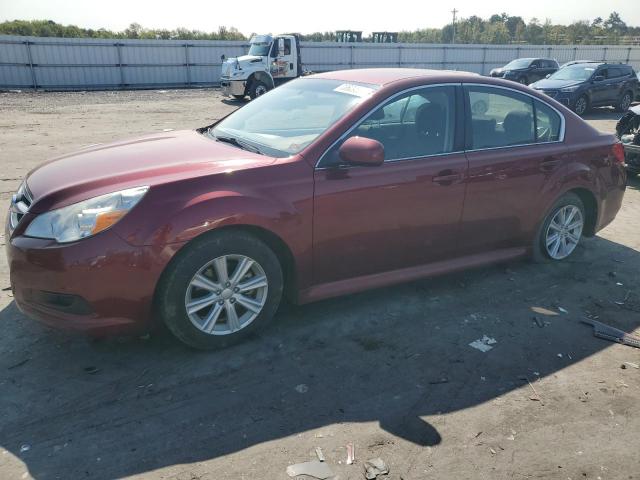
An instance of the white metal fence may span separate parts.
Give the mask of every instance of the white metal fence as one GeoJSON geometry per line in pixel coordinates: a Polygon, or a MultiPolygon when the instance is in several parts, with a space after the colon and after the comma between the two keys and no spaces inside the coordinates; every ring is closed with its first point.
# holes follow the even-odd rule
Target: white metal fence
{"type": "MultiPolygon", "coordinates": [[[[60,90],[156,88],[208,86],[217,85],[219,80],[222,54],[232,57],[246,53],[248,42],[225,41],[137,40],[0,36],[0,89],[24,89],[28,88],[60,90]]],[[[508,45],[420,44],[397,44],[302,42],[302,58],[304,67],[313,71],[320,71],[372,67],[408,67],[463,70],[486,74],[493,68],[520,57],[545,57],[557,59],[559,63],[579,59],[628,63],[640,70],[640,46],[508,45]]]]}

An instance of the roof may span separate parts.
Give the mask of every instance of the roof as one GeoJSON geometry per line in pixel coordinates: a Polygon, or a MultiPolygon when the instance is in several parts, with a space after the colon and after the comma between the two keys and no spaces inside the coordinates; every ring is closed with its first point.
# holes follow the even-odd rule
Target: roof
{"type": "Polygon", "coordinates": [[[469,72],[446,70],[417,69],[411,68],[370,68],[368,69],[361,69],[343,70],[326,72],[313,75],[313,78],[318,78],[383,85],[402,80],[419,77],[448,77],[447,79],[452,81],[468,79],[469,77],[476,78],[478,74],[469,72]]]}

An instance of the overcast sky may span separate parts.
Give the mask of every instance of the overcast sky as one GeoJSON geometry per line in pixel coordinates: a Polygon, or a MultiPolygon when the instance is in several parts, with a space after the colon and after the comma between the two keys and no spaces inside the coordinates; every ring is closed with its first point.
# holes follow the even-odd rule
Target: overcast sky
{"type": "Polygon", "coordinates": [[[606,19],[611,11],[617,11],[628,25],[640,26],[640,0],[584,0],[580,1],[538,0],[521,1],[473,0],[456,0],[452,2],[439,2],[399,0],[382,1],[328,0],[286,1],[244,0],[240,1],[202,0],[169,1],[149,0],[0,0],[0,21],[18,19],[49,19],[61,23],[96,29],[102,27],[113,30],[124,30],[130,23],[137,22],[147,28],[172,28],[180,27],[209,31],[217,30],[219,26],[234,26],[247,35],[254,32],[261,33],[332,31],[340,29],[361,30],[365,32],[410,30],[429,27],[441,27],[450,22],[454,5],[459,11],[459,16],[477,15],[486,18],[495,12],[521,16],[527,21],[534,16],[543,21],[548,17],[555,23],[567,24],[577,20],[590,20],[599,16],[606,19]]]}

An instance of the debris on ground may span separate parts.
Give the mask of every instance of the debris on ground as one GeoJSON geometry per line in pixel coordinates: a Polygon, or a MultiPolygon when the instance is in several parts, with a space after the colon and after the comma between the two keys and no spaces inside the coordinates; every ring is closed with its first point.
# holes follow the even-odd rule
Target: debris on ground
{"type": "Polygon", "coordinates": [[[438,384],[442,384],[450,382],[448,381],[450,380],[446,377],[441,377],[441,378],[430,381],[428,383],[432,385],[438,384]]]}
{"type": "Polygon", "coordinates": [[[543,328],[545,326],[544,323],[539,317],[535,316],[534,315],[533,319],[536,324],[539,328],[543,328]]]}
{"type": "Polygon", "coordinates": [[[352,442],[349,442],[346,446],[347,451],[347,455],[346,464],[349,465],[353,464],[355,460],[355,448],[352,442]]]}
{"type": "Polygon", "coordinates": [[[558,306],[558,310],[562,313],[566,314],[570,313],[565,308],[558,306]]]}
{"type": "Polygon", "coordinates": [[[547,316],[555,316],[559,315],[558,313],[552,310],[542,307],[532,306],[531,309],[534,313],[536,313],[547,316]]]}
{"type": "Polygon", "coordinates": [[[315,452],[320,462],[325,462],[325,458],[321,448],[319,447],[315,447],[315,452]]]}
{"type": "Polygon", "coordinates": [[[544,405],[540,396],[536,390],[533,385],[526,376],[521,376],[523,377],[519,377],[519,379],[527,382],[533,392],[533,395],[529,397],[531,401],[536,401],[541,402],[542,405],[544,405]]]}
{"type": "Polygon", "coordinates": [[[20,448],[20,453],[24,453],[29,451],[31,449],[31,445],[27,444],[22,444],[20,448]]]}
{"type": "Polygon", "coordinates": [[[621,366],[622,370],[623,369],[631,368],[640,369],[640,365],[637,364],[632,362],[624,362],[621,366]]]}
{"type": "Polygon", "coordinates": [[[491,346],[498,342],[493,338],[489,337],[485,334],[483,337],[474,341],[468,345],[472,347],[486,353],[494,347],[491,346]]]}
{"type": "Polygon", "coordinates": [[[629,334],[623,331],[592,319],[582,319],[581,321],[586,324],[592,325],[594,328],[594,336],[615,342],[637,348],[640,348],[640,337],[629,334]]]}
{"type": "Polygon", "coordinates": [[[295,389],[298,393],[303,394],[308,392],[308,386],[305,384],[300,384],[296,386],[295,389]]]}
{"type": "Polygon", "coordinates": [[[369,459],[364,463],[365,477],[366,479],[371,480],[376,479],[380,475],[385,475],[389,473],[389,469],[385,462],[381,458],[377,458],[369,459]]]}
{"type": "Polygon", "coordinates": [[[92,375],[97,373],[101,370],[100,369],[94,366],[87,366],[89,367],[85,367],[84,370],[87,374],[91,374],[92,375]]]}
{"type": "Polygon", "coordinates": [[[287,466],[286,473],[291,477],[296,477],[301,475],[305,475],[322,480],[335,476],[333,472],[327,463],[316,460],[287,466]]]}

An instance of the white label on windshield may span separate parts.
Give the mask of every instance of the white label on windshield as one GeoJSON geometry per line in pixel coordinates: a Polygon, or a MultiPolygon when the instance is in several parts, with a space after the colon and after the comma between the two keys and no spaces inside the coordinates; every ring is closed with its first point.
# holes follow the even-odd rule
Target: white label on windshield
{"type": "Polygon", "coordinates": [[[360,85],[344,83],[333,90],[337,92],[348,94],[360,97],[362,98],[371,95],[374,91],[374,89],[360,85]]]}
{"type": "Polygon", "coordinates": [[[585,70],[588,71],[593,71],[596,69],[594,68],[586,67],[585,70]]]}

